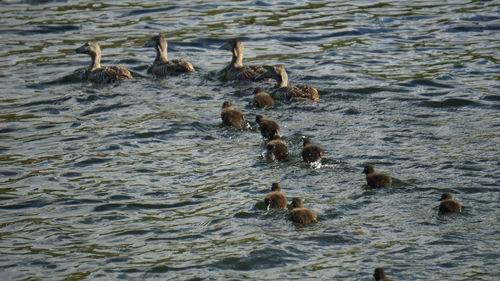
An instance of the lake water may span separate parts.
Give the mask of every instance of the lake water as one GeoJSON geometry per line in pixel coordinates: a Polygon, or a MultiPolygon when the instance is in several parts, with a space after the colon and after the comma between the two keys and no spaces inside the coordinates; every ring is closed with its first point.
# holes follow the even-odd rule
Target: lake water
{"type": "Polygon", "coordinates": [[[500,1],[180,1],[1,1],[0,95],[0,279],[5,280],[372,280],[374,267],[384,267],[389,277],[399,280],[500,280],[499,174],[500,160],[500,66],[500,1]],[[250,103],[255,85],[272,92],[272,84],[220,81],[215,74],[230,61],[230,53],[217,48],[234,36],[244,41],[246,64],[285,64],[291,84],[307,82],[320,90],[320,102],[281,103],[273,109],[255,109],[250,103]],[[103,65],[122,65],[132,70],[135,80],[99,87],[78,80],[76,74],[90,62],[90,57],[72,52],[88,40],[97,40],[103,49],[103,65]],[[319,214],[319,223],[301,228],[288,221],[286,211],[264,210],[260,203],[273,182],[280,182],[287,197],[303,197],[306,206],[319,214]],[[169,41],[169,57],[190,60],[197,73],[155,80],[145,72],[155,57],[154,50],[141,47],[161,31],[169,41]],[[254,126],[256,113],[277,120],[292,155],[285,161],[278,162],[263,156],[264,141],[254,126]],[[230,100],[245,113],[249,129],[232,129],[221,127],[220,112],[223,100],[230,100]],[[303,135],[327,150],[320,169],[303,164],[300,154],[303,135]],[[368,163],[396,178],[392,188],[367,189],[362,169],[368,163]],[[464,206],[464,214],[450,217],[437,216],[438,199],[443,192],[452,192],[464,206]]]}

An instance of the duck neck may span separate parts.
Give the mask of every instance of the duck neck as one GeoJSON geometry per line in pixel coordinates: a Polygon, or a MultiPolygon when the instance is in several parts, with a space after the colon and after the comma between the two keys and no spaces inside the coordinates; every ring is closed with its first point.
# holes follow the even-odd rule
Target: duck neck
{"type": "Polygon", "coordinates": [[[95,52],[90,54],[92,61],[90,66],[90,70],[93,71],[93,70],[101,68],[101,64],[100,66],[101,60],[101,54],[99,52],[95,52]]]}
{"type": "Polygon", "coordinates": [[[288,77],[286,73],[287,72],[282,72],[279,76],[277,80],[277,84],[278,88],[284,88],[288,86],[288,77]]]}
{"type": "Polygon", "coordinates": [[[243,50],[239,50],[238,48],[234,48],[232,52],[233,56],[232,55],[232,60],[231,65],[236,68],[244,66],[243,65],[243,50]]]}
{"type": "Polygon", "coordinates": [[[162,62],[166,62],[168,61],[167,52],[167,48],[163,47],[159,44],[157,45],[156,46],[156,55],[155,62],[161,61],[162,62]]]}

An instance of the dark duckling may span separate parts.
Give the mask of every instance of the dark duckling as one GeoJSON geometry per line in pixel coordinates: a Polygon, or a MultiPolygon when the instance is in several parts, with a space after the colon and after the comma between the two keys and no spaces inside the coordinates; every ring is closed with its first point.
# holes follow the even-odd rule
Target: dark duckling
{"type": "Polygon", "coordinates": [[[271,140],[267,143],[266,148],[267,152],[272,154],[276,160],[280,160],[285,159],[288,155],[288,148],[286,144],[282,139],[277,136],[274,136],[274,139],[271,140]]]}
{"type": "Polygon", "coordinates": [[[272,97],[267,93],[263,91],[260,87],[255,87],[253,94],[254,92],[253,105],[256,107],[262,108],[269,107],[274,107],[275,103],[272,97]]]}
{"type": "Polygon", "coordinates": [[[303,142],[302,157],[304,162],[308,163],[312,163],[318,161],[323,157],[325,152],[322,148],[318,146],[313,144],[311,140],[308,138],[304,138],[303,142]]]}
{"type": "Polygon", "coordinates": [[[364,169],[362,173],[366,174],[366,177],[367,183],[370,187],[375,188],[387,187],[392,185],[392,177],[384,173],[375,170],[373,166],[368,165],[364,167],[364,169]]]}
{"type": "Polygon", "coordinates": [[[278,183],[272,183],[271,192],[268,193],[265,197],[264,201],[267,208],[268,209],[273,208],[286,209],[287,207],[287,200],[284,194],[281,190],[280,184],[278,183]]]}
{"type": "Polygon", "coordinates": [[[453,198],[452,194],[448,193],[444,193],[439,200],[441,202],[439,206],[439,212],[440,214],[444,214],[461,213],[462,209],[462,207],[460,203],[453,198]]]}
{"type": "Polygon", "coordinates": [[[387,277],[386,276],[383,268],[376,268],[374,272],[373,277],[374,277],[376,281],[394,281],[394,280],[387,277]]]}
{"type": "Polygon", "coordinates": [[[261,115],[257,115],[256,118],[256,122],[259,126],[260,131],[262,136],[267,139],[270,140],[277,139],[275,138],[280,138],[280,128],[278,124],[273,120],[266,118],[265,118],[261,115]]]}
{"type": "Polygon", "coordinates": [[[121,66],[112,66],[104,67],[100,65],[101,59],[101,50],[98,42],[91,41],[74,50],[77,53],[90,55],[92,62],[86,74],[86,77],[90,82],[99,84],[106,83],[112,83],[120,80],[131,79],[134,78],[129,71],[125,68],[121,66]]]}
{"type": "Polygon", "coordinates": [[[155,48],[156,52],[156,57],[153,63],[150,67],[148,71],[154,75],[158,77],[164,77],[169,75],[173,75],[190,72],[195,72],[195,70],[191,63],[185,60],[181,59],[168,60],[167,53],[167,48],[168,44],[166,40],[163,35],[158,35],[151,38],[143,47],[151,47],[155,48]]]}
{"type": "Polygon", "coordinates": [[[300,224],[308,224],[312,223],[317,222],[317,215],[312,211],[306,208],[304,208],[303,203],[301,199],[297,197],[296,197],[292,199],[292,203],[291,205],[293,208],[291,212],[290,213],[290,217],[293,222],[300,224]]]}
{"type": "Polygon", "coordinates": [[[243,65],[243,59],[244,49],[243,44],[240,40],[236,39],[231,39],[221,46],[220,49],[227,50],[232,52],[232,62],[221,71],[224,75],[225,79],[229,81],[233,80],[254,81],[255,77],[267,71],[263,66],[259,65],[243,65]]]}
{"type": "Polygon", "coordinates": [[[227,101],[224,101],[222,107],[221,113],[221,117],[223,124],[227,126],[238,127],[243,125],[245,121],[244,119],[244,115],[240,110],[236,109],[232,106],[231,102],[227,101]]]}
{"type": "Polygon", "coordinates": [[[274,94],[277,99],[289,100],[298,101],[316,101],[320,99],[319,92],[315,88],[309,85],[303,84],[297,84],[292,86],[288,86],[288,76],[284,66],[282,65],[277,65],[273,66],[267,66],[265,67],[268,71],[260,75],[255,78],[257,80],[261,79],[270,78],[277,80],[277,89],[274,94]]]}

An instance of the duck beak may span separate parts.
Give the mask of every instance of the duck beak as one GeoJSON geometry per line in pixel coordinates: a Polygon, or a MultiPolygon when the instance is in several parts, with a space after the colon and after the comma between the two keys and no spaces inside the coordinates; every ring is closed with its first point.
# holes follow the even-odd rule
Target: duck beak
{"type": "Polygon", "coordinates": [[[143,45],[143,47],[154,47],[154,43],[153,40],[149,40],[148,42],[143,45]]]}
{"type": "Polygon", "coordinates": [[[86,47],[84,44],[83,46],[82,46],[78,48],[73,51],[75,53],[85,54],[87,52],[86,47]]]}

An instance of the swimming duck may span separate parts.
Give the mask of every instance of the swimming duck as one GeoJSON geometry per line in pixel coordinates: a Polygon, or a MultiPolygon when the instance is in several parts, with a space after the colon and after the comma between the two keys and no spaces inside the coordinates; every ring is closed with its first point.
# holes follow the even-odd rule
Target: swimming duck
{"type": "Polygon", "coordinates": [[[156,50],[156,57],[154,61],[149,70],[154,75],[158,77],[164,77],[169,75],[173,75],[190,72],[195,72],[195,70],[191,63],[187,62],[186,60],[180,59],[168,60],[167,53],[167,48],[168,44],[164,36],[160,34],[151,38],[143,47],[154,47],[156,50]]]}
{"type": "Polygon", "coordinates": [[[367,182],[368,185],[373,188],[377,188],[391,186],[392,184],[392,177],[384,173],[377,171],[375,171],[374,167],[370,165],[366,165],[362,173],[366,174],[366,178],[367,182]]]}
{"type": "Polygon", "coordinates": [[[86,74],[85,73],[86,77],[90,82],[99,84],[106,83],[110,83],[115,82],[120,80],[131,79],[133,78],[130,72],[125,68],[121,66],[114,66],[104,67],[100,65],[101,59],[101,50],[98,42],[91,41],[84,44],[80,47],[74,50],[77,53],[90,55],[92,62],[86,74]]]}
{"type": "Polygon", "coordinates": [[[298,101],[316,101],[320,99],[319,93],[316,89],[309,85],[303,84],[297,84],[292,86],[288,86],[288,76],[285,67],[282,65],[276,65],[274,66],[266,66],[267,71],[259,76],[255,77],[255,81],[256,80],[267,78],[274,78],[277,82],[277,89],[274,94],[277,99],[289,100],[298,101]]]}
{"type": "Polygon", "coordinates": [[[232,103],[228,101],[224,101],[222,107],[221,114],[221,118],[224,125],[229,126],[235,127],[242,126],[245,122],[243,113],[239,110],[232,107],[232,103]]]}
{"type": "Polygon", "coordinates": [[[243,59],[244,49],[243,44],[240,40],[236,39],[232,39],[223,44],[219,49],[227,50],[232,52],[232,59],[231,63],[220,72],[223,73],[226,80],[235,80],[254,81],[255,77],[267,71],[263,66],[259,65],[243,65],[243,59]]]}
{"type": "Polygon", "coordinates": [[[254,92],[253,105],[256,107],[262,108],[269,107],[273,107],[275,104],[273,98],[267,93],[263,91],[260,87],[255,87],[253,94],[254,92]]]}
{"type": "Polygon", "coordinates": [[[313,223],[317,221],[317,215],[312,211],[308,209],[303,207],[303,203],[301,199],[297,197],[296,197],[292,199],[292,203],[291,205],[293,208],[291,212],[290,213],[290,217],[293,222],[300,224],[308,224],[313,223]]]}
{"type": "Polygon", "coordinates": [[[460,213],[462,211],[462,207],[460,203],[453,198],[452,194],[448,193],[444,193],[439,200],[441,202],[439,206],[439,213],[442,214],[460,213]]]}
{"type": "Polygon", "coordinates": [[[265,204],[268,209],[273,208],[287,209],[287,200],[284,194],[281,190],[280,184],[278,183],[272,183],[271,192],[270,192],[266,195],[264,200],[265,204]]]}
{"type": "Polygon", "coordinates": [[[321,158],[324,156],[324,150],[320,147],[316,145],[315,146],[309,138],[304,138],[303,141],[302,157],[304,162],[308,163],[312,163],[322,159],[321,158]]]}
{"type": "Polygon", "coordinates": [[[275,138],[280,138],[280,128],[278,124],[273,120],[271,119],[265,118],[261,115],[256,115],[256,122],[259,126],[260,131],[262,136],[267,139],[270,140],[277,139],[275,138]]]}
{"type": "Polygon", "coordinates": [[[394,281],[394,280],[387,277],[386,276],[383,268],[376,268],[374,272],[373,277],[374,277],[376,281],[394,281]]]}
{"type": "Polygon", "coordinates": [[[266,148],[267,152],[273,154],[275,159],[278,160],[285,159],[288,155],[288,149],[286,144],[281,138],[276,135],[275,135],[272,140],[271,140],[267,143],[266,148]]]}

